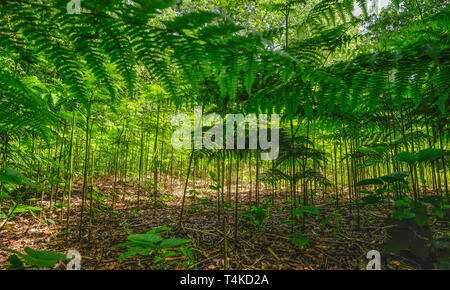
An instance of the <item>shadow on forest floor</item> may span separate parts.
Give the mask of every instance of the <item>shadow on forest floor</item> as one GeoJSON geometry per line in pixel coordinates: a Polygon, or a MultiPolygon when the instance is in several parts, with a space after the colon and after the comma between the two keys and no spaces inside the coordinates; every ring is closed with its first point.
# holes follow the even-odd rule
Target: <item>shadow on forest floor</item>
{"type": "MultiPolygon", "coordinates": [[[[82,254],[81,269],[153,269],[151,257],[135,256],[119,262],[118,257],[126,250],[112,246],[125,241],[128,234],[135,233],[143,233],[160,226],[171,226],[172,230],[164,235],[188,238],[194,240],[194,247],[202,251],[196,255],[196,269],[223,269],[223,231],[222,222],[219,226],[215,207],[200,204],[195,212],[191,211],[195,198],[188,196],[186,200],[186,209],[183,220],[183,228],[177,227],[178,223],[183,185],[179,181],[170,195],[167,190],[159,195],[167,196],[163,205],[157,206],[149,202],[148,196],[141,196],[140,211],[135,211],[137,186],[131,185],[125,186],[127,195],[119,194],[119,201],[115,202],[112,210],[97,214],[92,224],[92,234],[91,243],[88,242],[88,214],[84,218],[84,228],[81,243],[79,239],[79,215],[81,206],[80,185],[74,186],[70,232],[60,222],[60,210],[55,208],[51,214],[46,211],[45,218],[57,222],[46,225],[27,213],[19,215],[8,223],[1,232],[0,247],[23,251],[24,247],[52,250],[64,253],[71,249],[78,250],[82,254]]],[[[358,230],[349,207],[344,206],[340,207],[335,221],[322,230],[321,224],[325,216],[333,213],[336,208],[334,200],[318,198],[314,205],[319,209],[320,217],[308,216],[306,231],[313,243],[301,250],[293,244],[290,237],[292,226],[280,224],[281,220],[286,220],[290,206],[283,203],[286,195],[278,193],[270,204],[272,214],[264,229],[258,229],[243,221],[238,223],[238,241],[229,240],[229,269],[365,269],[367,264],[366,253],[370,250],[375,249],[381,251],[382,269],[417,269],[421,267],[407,258],[392,256],[384,257],[381,246],[386,236],[386,228],[383,223],[387,211],[385,206],[370,205],[361,209],[361,226],[358,230]]],[[[234,237],[234,214],[231,210],[228,214],[227,236],[234,237]]],[[[112,189],[112,180],[103,179],[96,183],[101,191],[106,192],[112,189]]],[[[8,253],[0,250],[0,269],[6,268],[8,253]]],[[[265,200],[272,195],[272,190],[262,190],[260,200],[265,200]]],[[[249,201],[249,191],[239,193],[240,200],[249,201]]],[[[240,211],[250,208],[248,202],[240,202],[239,207],[240,211]]],[[[211,205],[216,202],[215,193],[209,193],[211,205]]],[[[54,268],[65,269],[65,265],[61,262],[54,268]]],[[[44,201],[43,207],[48,208],[49,202],[44,201]]],[[[106,204],[112,206],[112,201],[107,199],[106,204]]],[[[205,198],[204,192],[200,197],[205,198]]],[[[207,190],[197,189],[203,192],[207,190]]],[[[122,189],[123,185],[117,187],[122,189]]]]}

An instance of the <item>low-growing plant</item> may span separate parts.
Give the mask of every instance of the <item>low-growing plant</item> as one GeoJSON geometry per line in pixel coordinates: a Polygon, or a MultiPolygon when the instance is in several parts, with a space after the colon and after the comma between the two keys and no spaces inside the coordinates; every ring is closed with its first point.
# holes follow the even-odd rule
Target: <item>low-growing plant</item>
{"type": "Polygon", "coordinates": [[[388,228],[389,239],[383,246],[386,252],[397,253],[407,252],[413,255],[416,260],[426,267],[432,267],[440,269],[450,269],[450,237],[446,236],[442,237],[433,236],[430,226],[430,221],[433,217],[444,218],[443,210],[450,207],[442,202],[442,197],[438,196],[426,197],[417,200],[413,200],[407,197],[396,201],[393,212],[387,217],[386,223],[392,227],[388,228]],[[432,214],[430,214],[427,208],[427,204],[432,206],[432,214]]]}
{"type": "MultiPolygon", "coordinates": [[[[292,224],[297,222],[298,223],[305,215],[306,214],[312,214],[318,216],[319,214],[317,207],[313,206],[300,205],[302,204],[302,199],[300,198],[297,203],[299,205],[298,207],[291,210],[291,214],[289,215],[289,219],[281,222],[283,224],[292,224]]],[[[295,202],[291,199],[290,201],[284,202],[286,204],[291,204],[295,202]]]]}
{"type": "Polygon", "coordinates": [[[10,263],[7,267],[8,270],[42,269],[49,268],[53,268],[58,261],[65,261],[70,260],[73,258],[68,258],[67,255],[52,251],[39,251],[31,248],[27,247],[24,249],[25,253],[22,253],[15,250],[9,249],[3,249],[3,250],[14,254],[10,255],[7,261],[10,263]]]}
{"type": "Polygon", "coordinates": [[[149,256],[153,257],[152,264],[160,269],[165,269],[170,265],[181,265],[187,268],[194,265],[195,263],[194,251],[199,251],[190,245],[191,241],[190,239],[175,238],[164,238],[158,233],[172,230],[170,229],[172,228],[163,226],[149,231],[144,234],[133,234],[126,237],[129,242],[117,244],[116,247],[125,247],[129,248],[126,252],[119,256],[119,261],[136,255],[149,256]]]}
{"type": "Polygon", "coordinates": [[[264,227],[266,223],[267,219],[267,218],[271,216],[271,212],[269,210],[261,208],[262,207],[252,206],[252,208],[248,210],[247,210],[240,214],[240,217],[245,219],[247,220],[257,227],[260,228],[264,227]]]}
{"type": "Polygon", "coordinates": [[[292,239],[292,242],[301,249],[303,249],[306,245],[311,243],[311,241],[308,236],[307,234],[301,233],[294,233],[289,235],[292,239]]]}
{"type": "Polygon", "coordinates": [[[327,226],[331,226],[333,228],[334,234],[337,234],[343,231],[341,226],[340,225],[341,219],[342,221],[342,215],[335,211],[331,214],[326,216],[322,221],[321,225],[321,229],[323,232],[327,226]]]}

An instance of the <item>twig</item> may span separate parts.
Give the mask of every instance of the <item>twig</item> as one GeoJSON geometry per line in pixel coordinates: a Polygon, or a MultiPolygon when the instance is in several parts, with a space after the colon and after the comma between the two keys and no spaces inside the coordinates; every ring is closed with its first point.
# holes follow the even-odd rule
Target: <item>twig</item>
{"type": "Polygon", "coordinates": [[[199,265],[205,262],[217,257],[221,255],[221,253],[220,253],[218,254],[217,254],[213,256],[211,256],[189,267],[188,269],[191,269],[198,266],[199,265]]]}

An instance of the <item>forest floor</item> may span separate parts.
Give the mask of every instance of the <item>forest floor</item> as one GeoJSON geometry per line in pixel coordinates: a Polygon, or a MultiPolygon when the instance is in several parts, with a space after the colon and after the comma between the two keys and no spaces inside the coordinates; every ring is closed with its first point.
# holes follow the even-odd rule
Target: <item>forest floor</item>
{"type": "MultiPolygon", "coordinates": [[[[183,227],[178,226],[183,186],[183,182],[176,182],[173,192],[159,193],[165,196],[165,205],[156,206],[141,196],[140,211],[135,211],[137,186],[129,184],[125,187],[127,195],[119,195],[119,200],[114,203],[113,214],[104,211],[93,220],[91,243],[88,243],[87,221],[81,242],[79,238],[79,216],[81,205],[80,193],[81,183],[75,185],[72,200],[72,211],[70,231],[60,224],[60,210],[55,209],[39,220],[28,213],[21,213],[9,221],[0,233],[0,249],[9,248],[20,251],[27,247],[41,250],[45,249],[65,253],[72,248],[82,254],[81,265],[82,269],[153,269],[151,257],[135,256],[121,261],[117,259],[126,249],[112,246],[126,241],[127,234],[143,233],[160,226],[172,226],[172,231],[162,234],[166,237],[192,238],[194,247],[200,250],[196,255],[194,269],[223,269],[223,226],[217,224],[217,214],[214,206],[200,205],[195,212],[188,209],[198,204],[193,197],[186,197],[186,210],[183,219],[183,227]]],[[[355,219],[356,210],[342,204],[336,212],[336,202],[329,198],[316,197],[314,205],[319,209],[320,217],[309,216],[306,225],[306,232],[313,243],[300,250],[291,240],[292,226],[279,223],[287,218],[291,206],[284,203],[285,195],[278,193],[273,201],[266,198],[272,195],[272,190],[262,190],[260,200],[268,200],[272,212],[265,227],[260,229],[244,221],[239,222],[237,243],[233,240],[234,232],[234,213],[230,211],[228,218],[229,269],[253,270],[264,269],[365,269],[368,262],[366,255],[369,250],[375,249],[381,252],[381,269],[421,269],[420,265],[408,258],[390,255],[385,257],[380,247],[386,238],[386,227],[383,222],[388,210],[386,205],[368,205],[360,209],[360,225],[358,229],[355,219]],[[324,216],[336,213],[323,230],[321,226],[324,216]]],[[[241,191],[239,195],[240,202],[239,207],[240,211],[250,208],[249,201],[249,191],[241,191]]],[[[103,193],[112,190],[112,180],[104,178],[95,183],[103,193]]],[[[0,269],[4,269],[7,263],[8,252],[0,250],[0,269]]],[[[54,269],[66,269],[61,261],[54,269]]],[[[215,193],[210,193],[210,202],[215,203],[215,193]]],[[[48,208],[49,200],[44,200],[43,207],[48,208]]],[[[170,269],[184,269],[178,265],[170,269]]],[[[107,204],[111,205],[111,200],[106,200],[107,204]]],[[[204,193],[198,197],[205,198],[204,193]]],[[[439,227],[439,223],[432,226],[439,227]]],[[[446,230],[437,228],[438,231],[446,230]]]]}

